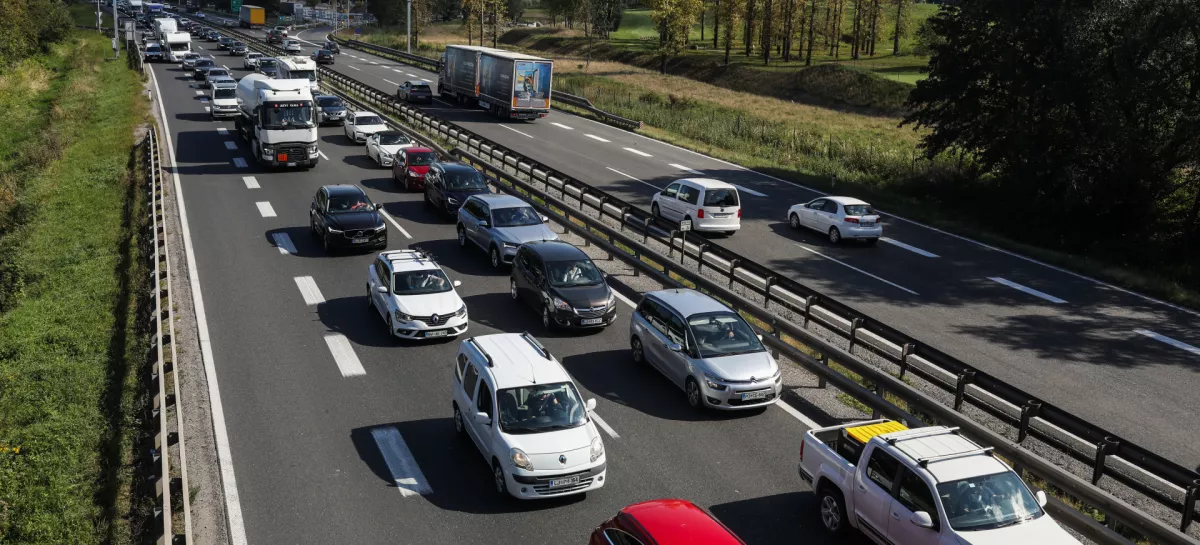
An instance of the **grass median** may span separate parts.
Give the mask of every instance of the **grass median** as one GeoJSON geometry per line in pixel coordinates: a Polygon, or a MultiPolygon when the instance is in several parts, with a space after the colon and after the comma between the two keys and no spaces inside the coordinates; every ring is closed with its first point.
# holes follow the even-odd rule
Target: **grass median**
{"type": "MultiPolygon", "coordinates": [[[[128,543],[137,542],[148,512],[134,485],[134,450],[143,433],[139,420],[146,401],[140,383],[149,336],[142,301],[149,293],[149,272],[139,269],[139,246],[145,220],[144,192],[129,161],[136,127],[146,119],[148,109],[140,94],[141,78],[121,61],[106,61],[111,41],[93,31],[78,31],[49,50],[0,75],[0,108],[15,119],[0,135],[0,228],[0,543],[128,543]]],[[[75,6],[93,17],[90,5],[75,6]]]]}

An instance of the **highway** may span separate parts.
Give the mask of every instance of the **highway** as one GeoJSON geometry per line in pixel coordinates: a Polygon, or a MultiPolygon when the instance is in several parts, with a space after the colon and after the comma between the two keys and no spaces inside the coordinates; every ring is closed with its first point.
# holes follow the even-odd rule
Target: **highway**
{"type": "MultiPolygon", "coordinates": [[[[425,110],[648,210],[652,194],[677,178],[695,176],[718,178],[743,187],[743,224],[739,234],[714,240],[845,303],[955,357],[1186,466],[1196,467],[1200,455],[1190,438],[1200,434],[1194,399],[1200,383],[1200,314],[1182,309],[1007,252],[894,216],[887,217],[884,240],[875,248],[853,243],[835,246],[817,232],[792,230],[784,217],[790,205],[809,201],[823,193],[559,110],[536,122],[501,122],[481,110],[462,108],[438,100],[425,110]]],[[[391,90],[408,79],[437,80],[436,74],[345,47],[331,69],[383,90],[391,90]]],[[[330,29],[320,28],[298,33],[308,55],[330,29]]]]}
{"type": "MultiPolygon", "coordinates": [[[[775,406],[759,414],[711,415],[690,411],[681,393],[653,371],[633,366],[626,347],[630,306],[622,305],[618,322],[606,330],[588,334],[544,333],[536,316],[507,300],[507,275],[491,271],[482,253],[458,249],[452,224],[423,208],[420,194],[400,193],[391,186],[388,171],[378,168],[335,127],[321,128],[322,163],[310,171],[266,171],[253,164],[244,143],[234,137],[232,121],[211,122],[202,93],[178,64],[153,63],[153,86],[167,121],[173,167],[181,190],[221,395],[213,410],[224,417],[243,522],[232,527],[233,543],[480,543],[553,544],[583,543],[591,529],[629,503],[661,497],[683,497],[707,508],[752,545],[780,543],[804,534],[814,545],[833,543],[821,532],[813,498],[796,474],[797,453],[805,425],[788,411],[775,406]],[[434,252],[470,308],[470,335],[528,330],[539,336],[577,381],[585,398],[597,398],[609,464],[608,485],[586,496],[526,504],[499,498],[491,486],[489,469],[471,444],[454,436],[450,404],[451,373],[458,342],[400,343],[388,338],[382,321],[366,305],[364,281],[373,254],[327,256],[308,234],[307,208],[317,188],[330,183],[357,183],[390,214],[389,249],[420,246],[434,252]],[[411,478],[426,482],[430,491],[417,495],[396,484],[411,478]]],[[[201,54],[210,54],[242,78],[241,59],[217,53],[215,44],[193,42],[201,54]]]]}

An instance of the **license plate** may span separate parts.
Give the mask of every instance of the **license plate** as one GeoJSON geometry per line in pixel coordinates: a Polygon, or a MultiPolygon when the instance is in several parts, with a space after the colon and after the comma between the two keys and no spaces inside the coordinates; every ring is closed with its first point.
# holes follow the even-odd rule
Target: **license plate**
{"type": "Polygon", "coordinates": [[[369,241],[369,238],[365,237],[360,237],[362,238],[354,238],[352,239],[352,243],[357,244],[365,243],[369,241]]]}
{"type": "Polygon", "coordinates": [[[278,154],[276,159],[280,162],[286,162],[288,159],[288,154],[278,154]]]}
{"type": "Polygon", "coordinates": [[[291,162],[287,163],[288,168],[289,167],[293,167],[297,165],[298,164],[294,162],[291,162]]]}
{"type": "Polygon", "coordinates": [[[768,392],[764,391],[757,392],[749,392],[741,394],[741,400],[746,401],[746,400],[761,399],[767,397],[768,392]]]}
{"type": "Polygon", "coordinates": [[[449,333],[445,330],[438,330],[436,331],[430,331],[426,332],[425,337],[438,337],[445,336],[449,333]]]}
{"type": "Polygon", "coordinates": [[[591,325],[600,324],[603,322],[603,318],[593,318],[589,319],[581,319],[581,325],[591,325]]]}
{"type": "Polygon", "coordinates": [[[550,488],[560,488],[575,485],[580,482],[580,477],[577,475],[569,477],[560,479],[552,479],[549,484],[550,488]]]}
{"type": "Polygon", "coordinates": [[[872,227],[876,224],[873,222],[862,222],[859,224],[863,227],[872,227]]]}
{"type": "Polygon", "coordinates": [[[716,213],[712,214],[714,218],[723,218],[721,219],[731,216],[731,214],[729,213],[716,213]]]}

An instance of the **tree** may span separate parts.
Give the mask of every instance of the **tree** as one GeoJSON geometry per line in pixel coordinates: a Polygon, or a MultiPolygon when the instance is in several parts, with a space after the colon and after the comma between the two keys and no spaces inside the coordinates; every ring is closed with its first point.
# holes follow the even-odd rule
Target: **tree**
{"type": "Polygon", "coordinates": [[[527,0],[506,0],[506,14],[509,21],[517,21],[522,17],[527,5],[527,0]]]}
{"type": "Polygon", "coordinates": [[[65,4],[60,0],[1,0],[0,5],[0,70],[38,52],[46,50],[50,44],[62,40],[70,33],[73,23],[65,4]]]}
{"type": "Polygon", "coordinates": [[[945,43],[945,38],[936,31],[933,24],[928,18],[918,26],[914,39],[914,54],[924,56],[932,55],[934,50],[945,43]]]}
{"type": "Polygon", "coordinates": [[[900,56],[900,41],[902,36],[907,33],[908,25],[907,17],[908,13],[904,10],[907,0],[892,0],[895,4],[896,8],[895,17],[895,22],[893,34],[893,55],[900,56]]]}
{"type": "Polygon", "coordinates": [[[678,55],[686,45],[691,28],[696,22],[700,12],[703,8],[702,0],[651,0],[652,18],[659,26],[660,32],[660,43],[659,52],[661,57],[660,72],[665,73],[668,58],[678,55]]]}
{"type": "Polygon", "coordinates": [[[724,63],[728,67],[730,60],[730,56],[733,42],[736,37],[736,31],[743,8],[742,3],[746,0],[724,0],[719,6],[721,11],[721,15],[725,21],[723,36],[725,55],[724,63]]]}

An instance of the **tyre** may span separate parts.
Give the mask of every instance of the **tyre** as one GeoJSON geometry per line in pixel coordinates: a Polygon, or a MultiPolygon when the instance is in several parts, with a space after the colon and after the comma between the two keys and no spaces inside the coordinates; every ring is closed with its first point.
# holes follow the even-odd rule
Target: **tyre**
{"type": "Polygon", "coordinates": [[[514,279],[510,278],[510,295],[513,301],[515,302],[519,301],[519,291],[516,283],[514,279]]]}
{"type": "Polygon", "coordinates": [[[423,192],[423,197],[424,205],[427,207],[432,207],[432,202],[430,198],[429,199],[429,195],[428,191],[424,191],[426,192],[423,192]]]}
{"type": "Polygon", "coordinates": [[[498,495],[508,498],[511,497],[507,488],[506,479],[503,469],[498,461],[493,460],[493,481],[494,487],[498,495]]]}
{"type": "Polygon", "coordinates": [[[467,239],[465,234],[465,230],[461,224],[457,226],[457,235],[458,243],[461,248],[466,248],[467,244],[467,239]]]}
{"type": "Polygon", "coordinates": [[[630,342],[631,346],[631,356],[635,364],[642,365],[646,363],[646,361],[643,344],[637,336],[632,337],[630,342]]]}
{"type": "Polygon", "coordinates": [[[847,525],[844,501],[840,492],[829,485],[824,485],[818,493],[819,499],[819,510],[822,524],[828,532],[837,536],[845,535],[847,525]]]}
{"type": "Polygon", "coordinates": [[[548,332],[553,330],[555,324],[550,312],[550,306],[547,304],[543,304],[542,309],[542,322],[544,329],[548,332]]]}
{"type": "Polygon", "coordinates": [[[466,433],[465,424],[461,413],[457,405],[454,403],[453,410],[453,414],[454,426],[456,434],[461,437],[465,437],[466,433]]]}
{"type": "Polygon", "coordinates": [[[703,394],[695,378],[689,377],[685,384],[685,391],[688,403],[693,409],[701,409],[704,407],[702,398],[703,394]]]}
{"type": "Polygon", "coordinates": [[[324,251],[329,255],[332,255],[332,249],[329,238],[329,234],[327,233],[322,236],[322,243],[324,251]]]}
{"type": "Polygon", "coordinates": [[[870,238],[865,240],[866,244],[869,246],[876,246],[879,240],[878,238],[870,238]]]}
{"type": "Polygon", "coordinates": [[[841,238],[840,231],[835,227],[831,227],[828,234],[829,240],[833,244],[838,244],[841,242],[841,238]]]}
{"type": "Polygon", "coordinates": [[[499,269],[503,263],[501,258],[500,253],[497,247],[493,245],[490,249],[489,253],[491,265],[493,269],[499,269]]]}
{"type": "Polygon", "coordinates": [[[799,221],[798,214],[792,213],[789,218],[789,222],[790,226],[794,229],[799,229],[801,226],[799,221]]]}
{"type": "Polygon", "coordinates": [[[662,217],[660,211],[659,205],[657,203],[653,203],[651,208],[652,216],[657,218],[661,218],[662,217]]]}

